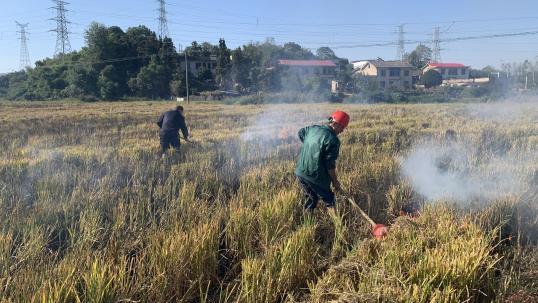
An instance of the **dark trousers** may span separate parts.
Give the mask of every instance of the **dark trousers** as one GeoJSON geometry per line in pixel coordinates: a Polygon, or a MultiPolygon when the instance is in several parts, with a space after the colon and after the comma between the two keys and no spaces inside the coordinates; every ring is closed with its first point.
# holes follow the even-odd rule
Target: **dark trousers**
{"type": "Polygon", "coordinates": [[[317,185],[310,182],[298,176],[297,178],[302,188],[304,194],[305,202],[304,209],[314,209],[317,205],[320,196],[327,207],[334,207],[335,203],[335,196],[333,192],[329,190],[329,191],[326,190],[317,185]]]}
{"type": "Polygon", "coordinates": [[[163,154],[164,153],[171,147],[172,147],[177,151],[181,150],[180,149],[179,133],[175,132],[163,132],[165,133],[160,133],[160,143],[162,150],[163,154]]]}

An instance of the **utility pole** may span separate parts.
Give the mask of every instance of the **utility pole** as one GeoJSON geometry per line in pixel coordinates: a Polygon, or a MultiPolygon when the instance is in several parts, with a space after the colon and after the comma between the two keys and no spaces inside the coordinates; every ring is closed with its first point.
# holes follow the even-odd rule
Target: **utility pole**
{"type": "Polygon", "coordinates": [[[16,23],[19,28],[20,38],[19,38],[21,42],[20,49],[20,63],[19,68],[22,70],[31,65],[29,57],[29,53],[28,49],[27,44],[28,39],[26,35],[27,34],[26,29],[29,24],[29,23],[22,24],[16,21],[16,23]]]}
{"type": "Polygon", "coordinates": [[[397,28],[399,29],[398,33],[399,33],[397,53],[397,60],[401,60],[402,61],[404,60],[405,50],[404,30],[404,24],[402,24],[397,28]]]}
{"type": "Polygon", "coordinates": [[[441,61],[441,55],[440,38],[439,27],[437,27],[434,29],[433,38],[433,60],[436,64],[437,63],[441,61]]]}
{"type": "Polygon", "coordinates": [[[168,29],[166,13],[166,1],[164,0],[156,0],[159,4],[159,19],[158,17],[159,23],[159,35],[163,40],[165,37],[169,37],[169,33],[168,29]]]}
{"type": "Polygon", "coordinates": [[[189,95],[189,88],[188,71],[188,60],[187,53],[187,49],[186,46],[184,50],[185,62],[185,68],[186,82],[186,86],[187,104],[191,103],[190,102],[189,95]]]}
{"type": "Polygon", "coordinates": [[[55,56],[63,55],[71,51],[71,47],[68,36],[69,32],[67,27],[70,22],[67,20],[66,13],[68,10],[64,7],[69,3],[65,1],[61,0],[53,0],[51,1],[57,5],[50,8],[56,10],[56,17],[51,19],[56,21],[57,23],[56,29],[50,30],[57,33],[55,56]]]}

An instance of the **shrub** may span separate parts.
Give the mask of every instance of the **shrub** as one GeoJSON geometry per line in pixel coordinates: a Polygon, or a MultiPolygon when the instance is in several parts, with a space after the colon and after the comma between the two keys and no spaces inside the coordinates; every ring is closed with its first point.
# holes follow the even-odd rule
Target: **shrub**
{"type": "Polygon", "coordinates": [[[427,88],[438,86],[443,83],[442,82],[442,75],[438,72],[435,70],[431,69],[424,73],[421,79],[421,83],[427,88]]]}

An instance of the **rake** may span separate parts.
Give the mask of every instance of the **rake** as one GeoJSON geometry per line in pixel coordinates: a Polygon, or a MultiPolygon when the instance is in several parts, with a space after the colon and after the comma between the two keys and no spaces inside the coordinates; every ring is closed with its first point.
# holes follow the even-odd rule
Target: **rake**
{"type": "Polygon", "coordinates": [[[379,224],[374,222],[358,205],[353,198],[346,194],[342,194],[350,203],[363,217],[365,219],[369,222],[372,227],[372,235],[377,239],[382,239],[387,235],[388,231],[388,227],[383,224],[379,224]]]}

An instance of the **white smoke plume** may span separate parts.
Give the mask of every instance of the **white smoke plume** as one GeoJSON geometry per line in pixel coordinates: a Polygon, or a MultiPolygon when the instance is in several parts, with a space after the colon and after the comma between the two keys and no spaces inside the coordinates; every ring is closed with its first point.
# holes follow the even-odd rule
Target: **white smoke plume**
{"type": "Polygon", "coordinates": [[[401,159],[402,174],[409,179],[415,190],[429,200],[452,200],[462,204],[466,204],[472,201],[490,201],[513,195],[521,195],[528,187],[528,180],[532,172],[526,161],[536,161],[536,156],[525,153],[498,155],[493,154],[487,155],[482,153],[471,144],[458,142],[446,143],[427,142],[412,149],[406,157],[401,159]]]}
{"type": "Polygon", "coordinates": [[[320,124],[325,122],[330,114],[318,106],[313,104],[305,109],[305,105],[289,105],[274,104],[264,106],[264,109],[257,115],[252,117],[248,125],[242,132],[240,136],[240,141],[243,147],[244,152],[241,161],[244,163],[259,163],[275,155],[280,152],[285,152],[287,157],[294,157],[298,154],[300,146],[298,136],[299,129],[314,124],[320,124]]]}
{"type": "Polygon", "coordinates": [[[471,119],[505,124],[520,123],[523,118],[532,121],[538,121],[538,97],[534,96],[519,96],[494,103],[486,103],[488,104],[481,103],[469,104],[465,109],[465,115],[471,119]]]}
{"type": "Polygon", "coordinates": [[[468,203],[472,201],[489,201],[509,196],[520,195],[529,189],[529,184],[531,177],[538,168],[538,156],[532,143],[527,142],[525,138],[513,138],[511,129],[517,129],[522,125],[524,130],[538,121],[538,98],[531,96],[521,96],[494,103],[484,103],[470,104],[464,107],[463,112],[457,112],[469,122],[477,121],[486,126],[479,137],[460,137],[459,140],[449,138],[444,141],[429,140],[425,142],[417,142],[405,157],[400,158],[403,175],[410,180],[415,190],[421,194],[429,200],[453,200],[462,204],[468,203]]]}
{"type": "Polygon", "coordinates": [[[295,138],[299,129],[305,126],[317,123],[321,123],[326,120],[330,113],[326,113],[318,109],[314,105],[308,109],[302,107],[290,105],[273,104],[265,106],[261,113],[251,118],[249,122],[249,126],[241,133],[241,140],[246,142],[254,140],[268,141],[273,139],[278,140],[285,140],[291,137],[295,138]]]}

